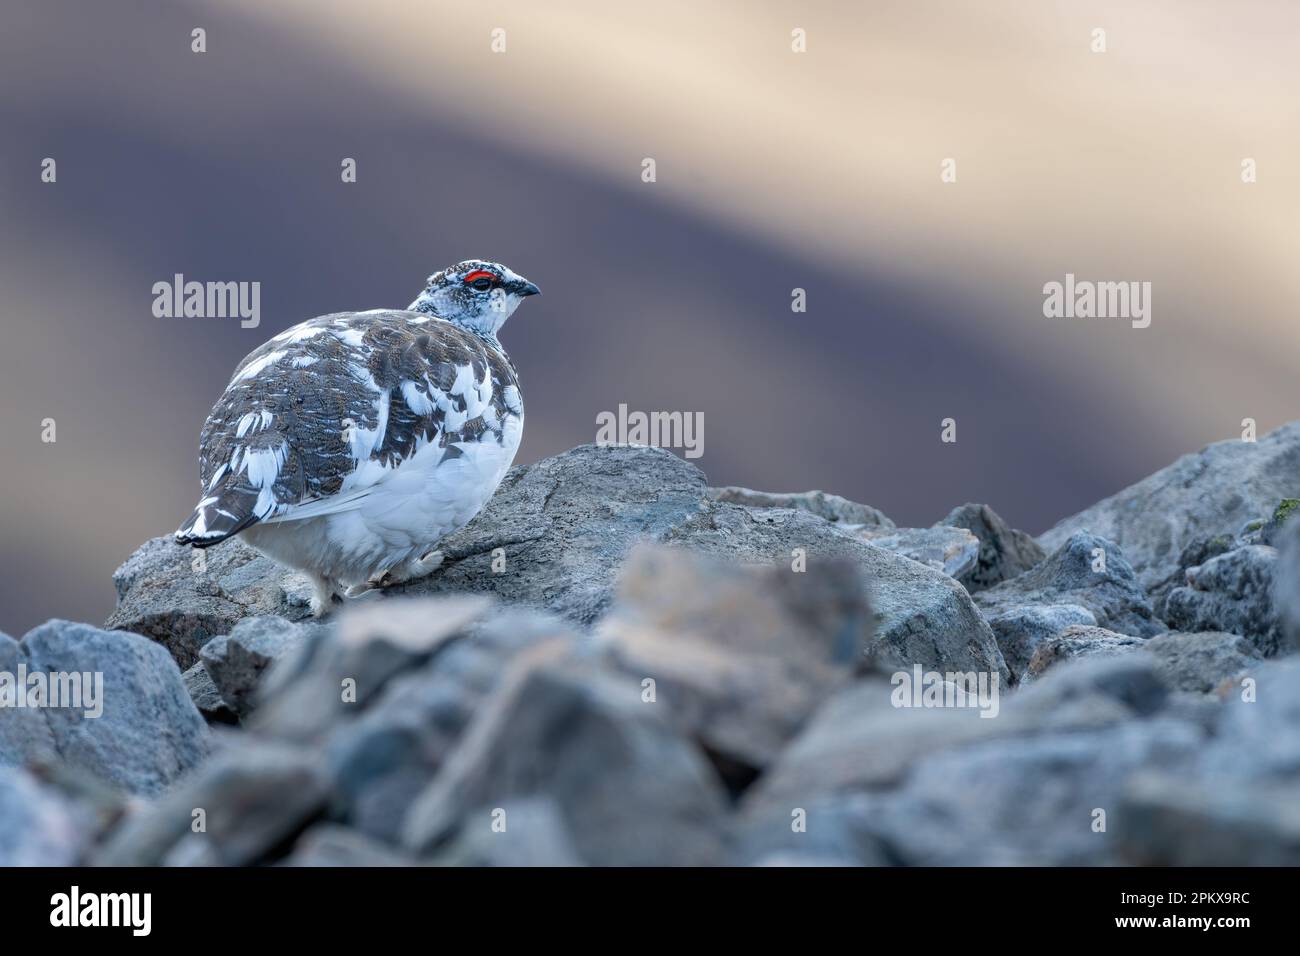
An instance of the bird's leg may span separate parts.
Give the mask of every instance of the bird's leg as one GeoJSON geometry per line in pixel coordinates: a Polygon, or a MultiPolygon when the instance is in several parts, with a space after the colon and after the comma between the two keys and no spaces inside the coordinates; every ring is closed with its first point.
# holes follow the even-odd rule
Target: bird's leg
{"type": "Polygon", "coordinates": [[[411,558],[386,571],[373,576],[363,584],[353,586],[347,589],[346,596],[350,598],[356,597],[371,590],[385,588],[419,579],[431,574],[441,566],[444,560],[443,552],[436,550],[432,550],[417,558],[411,558]]]}
{"type": "Polygon", "coordinates": [[[310,602],[310,609],[313,617],[319,618],[329,611],[334,603],[340,600],[335,583],[323,577],[311,575],[312,595],[310,602]]]}

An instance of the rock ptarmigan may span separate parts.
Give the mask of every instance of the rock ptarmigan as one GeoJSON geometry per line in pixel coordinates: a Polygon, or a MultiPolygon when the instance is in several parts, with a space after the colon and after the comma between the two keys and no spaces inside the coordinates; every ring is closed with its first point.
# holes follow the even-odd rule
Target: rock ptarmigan
{"type": "Polygon", "coordinates": [[[176,534],[177,542],[205,548],[237,534],[270,558],[306,574],[313,583],[312,612],[319,617],[344,593],[350,595],[427,575],[442,563],[435,544],[470,521],[492,495],[511,464],[522,435],[524,409],[516,372],[496,335],[523,298],[540,293],[537,286],[500,264],[476,259],[463,261],[435,274],[409,309],[330,314],[306,321],[275,336],[242,360],[206,421],[200,436],[201,501],[176,534]]]}

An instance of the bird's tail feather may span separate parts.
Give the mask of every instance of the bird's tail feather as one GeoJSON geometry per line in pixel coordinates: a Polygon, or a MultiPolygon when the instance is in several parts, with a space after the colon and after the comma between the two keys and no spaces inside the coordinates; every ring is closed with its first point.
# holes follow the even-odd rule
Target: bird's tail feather
{"type": "Polygon", "coordinates": [[[255,512],[258,496],[258,490],[237,487],[217,488],[214,494],[204,497],[196,507],[194,512],[175,533],[176,542],[183,545],[187,544],[200,548],[210,547],[238,533],[261,519],[255,512]]]}

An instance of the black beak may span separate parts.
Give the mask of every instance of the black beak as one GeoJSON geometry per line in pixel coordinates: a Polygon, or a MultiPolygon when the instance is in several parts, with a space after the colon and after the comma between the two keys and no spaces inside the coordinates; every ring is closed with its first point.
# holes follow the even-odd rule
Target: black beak
{"type": "Polygon", "coordinates": [[[517,284],[515,290],[516,294],[522,297],[537,295],[541,295],[541,290],[534,283],[524,280],[517,284]]]}

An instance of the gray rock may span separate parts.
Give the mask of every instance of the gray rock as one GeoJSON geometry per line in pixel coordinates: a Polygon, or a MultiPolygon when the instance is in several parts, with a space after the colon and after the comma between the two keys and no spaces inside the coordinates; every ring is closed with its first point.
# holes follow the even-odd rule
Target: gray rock
{"type": "MultiPolygon", "coordinates": [[[[1111,815],[1128,776],[1152,766],[1176,770],[1188,768],[1204,745],[1204,730],[1192,723],[1158,716],[1169,698],[1153,657],[1136,651],[1122,658],[1094,658],[1064,663],[1037,682],[1004,698],[1000,713],[990,720],[972,708],[900,708],[892,706],[890,682],[867,678],[841,691],[824,707],[742,800],[735,845],[746,862],[770,852],[799,852],[798,838],[786,836],[793,809],[809,808],[839,808],[835,826],[845,843],[841,858],[934,864],[1091,863],[1114,861],[1113,841],[1091,831],[1092,809],[1099,807],[1111,815]]],[[[825,848],[808,843],[812,855],[825,855],[825,848]]]]}
{"type": "Polygon", "coordinates": [[[708,489],[708,496],[714,500],[756,508],[776,508],[802,510],[827,520],[850,528],[879,529],[883,530],[895,528],[894,523],[880,511],[870,506],[853,502],[839,496],[819,491],[812,491],[800,493],[770,493],[732,486],[708,489]]]}
{"type": "Polygon", "coordinates": [[[264,675],[255,698],[257,706],[247,722],[251,729],[282,739],[310,742],[322,741],[336,726],[354,719],[381,698],[389,681],[422,665],[448,643],[463,635],[466,628],[487,614],[493,603],[484,595],[361,601],[344,609],[331,629],[299,644],[264,675]]]}
{"type": "Polygon", "coordinates": [[[568,867],[581,865],[562,812],[550,798],[511,799],[507,805],[482,811],[465,820],[454,841],[429,862],[442,866],[568,867]]]}
{"type": "Polygon", "coordinates": [[[1248,637],[1265,656],[1276,653],[1281,643],[1280,628],[1273,602],[1273,584],[1278,556],[1277,550],[1264,544],[1235,548],[1186,571],[1187,586],[1173,589],[1168,595],[1165,607],[1166,618],[1173,627],[1187,631],[1226,631],[1248,637]]]}
{"type": "Polygon", "coordinates": [[[729,864],[749,866],[755,865],[880,866],[889,865],[891,861],[871,825],[870,817],[874,802],[868,798],[843,796],[838,798],[820,798],[805,806],[784,807],[770,803],[763,805],[762,812],[748,814],[738,819],[730,841],[729,864]]]}
{"type": "Polygon", "coordinates": [[[968,531],[959,528],[935,527],[894,529],[887,531],[858,532],[859,536],[873,544],[917,561],[958,580],[968,575],[976,566],[980,550],[980,542],[968,531]]]}
{"type": "Polygon", "coordinates": [[[468,527],[439,545],[447,558],[443,569],[432,578],[408,586],[410,591],[487,591],[512,602],[555,613],[585,627],[599,619],[612,601],[615,574],[631,547],[640,540],[664,540],[688,518],[708,508],[707,483],[700,469],[666,451],[650,447],[585,445],[548,459],[512,470],[485,509],[468,527]],[[492,573],[492,550],[504,547],[505,572],[492,573]]]}
{"type": "Polygon", "coordinates": [[[1154,616],[1151,606],[1122,551],[1111,541],[1084,533],[1078,533],[1070,537],[1047,559],[1029,571],[975,595],[976,602],[988,617],[994,617],[1025,606],[1061,604],[1075,604],[1084,607],[1094,615],[1098,626],[1132,636],[1149,636],[1167,629],[1154,616]]]}
{"type": "Polygon", "coordinates": [[[978,539],[980,545],[976,565],[957,578],[972,592],[983,590],[1016,576],[1034,567],[1046,557],[1044,549],[1027,533],[1012,528],[987,505],[969,503],[952,510],[938,525],[967,529],[978,539]]]}
{"type": "Polygon", "coordinates": [[[1044,730],[1095,729],[1161,713],[1170,704],[1170,693],[1157,658],[1140,650],[1117,656],[1099,655],[1066,661],[1016,692],[1007,705],[1004,715],[1026,726],[1044,730]]]}
{"type": "Polygon", "coordinates": [[[720,830],[726,803],[721,784],[706,761],[662,719],[654,705],[642,701],[640,684],[635,679],[614,677],[571,658],[564,646],[543,645],[519,656],[487,705],[482,709],[432,785],[412,807],[404,829],[404,846],[418,854],[429,854],[468,827],[487,824],[494,809],[506,809],[528,798],[551,798],[562,813],[580,860],[593,865],[681,865],[714,863],[721,858],[720,830]]]}
{"type": "Polygon", "coordinates": [[[1241,537],[1233,534],[1222,534],[1214,536],[1198,537],[1185,546],[1178,556],[1175,570],[1166,578],[1147,588],[1157,615],[1163,620],[1166,616],[1166,605],[1169,593],[1174,589],[1186,586],[1188,571],[1249,542],[1241,537]]]}
{"type": "Polygon", "coordinates": [[[121,824],[92,856],[94,865],[119,866],[199,865],[241,866],[264,861],[322,811],[328,799],[328,785],[319,754],[303,747],[268,742],[244,733],[230,741],[197,771],[151,805],[143,807],[121,824]]]}
{"type": "Polygon", "coordinates": [[[1272,513],[1281,499],[1296,497],[1300,486],[1300,420],[1283,426],[1254,443],[1233,439],[1210,445],[1060,523],[1038,538],[1048,551],[1061,547],[1075,532],[1084,531],[1107,538],[1122,547],[1143,586],[1151,587],[1175,573],[1180,552],[1196,538],[1231,533],[1253,519],[1272,513]]]}
{"type": "Polygon", "coordinates": [[[1096,626],[1096,619],[1092,612],[1081,606],[1072,604],[1018,607],[990,618],[989,622],[1005,660],[1013,675],[1023,677],[1034,652],[1041,643],[1056,636],[1072,625],[1096,626]]]}
{"type": "Polygon", "coordinates": [[[248,616],[275,614],[295,620],[310,616],[305,602],[295,606],[285,590],[301,589],[306,580],[275,564],[238,540],[201,551],[177,545],[169,534],[146,542],[113,575],[119,603],[104,626],[148,636],[167,648],[183,670],[197,662],[199,649],[211,639],[230,632],[239,621],[248,616]]]}
{"type": "MultiPolygon", "coordinates": [[[[42,732],[30,717],[5,718],[6,729],[0,733],[0,764],[53,759],[130,793],[155,794],[203,760],[208,748],[208,728],[191,701],[177,667],[163,648],[138,635],[100,630],[89,625],[52,620],[26,634],[19,648],[28,673],[58,674],[60,686],[80,690],[82,696],[75,706],[44,706],[38,712],[49,733],[42,732]]],[[[12,643],[0,645],[0,654],[15,655],[12,643]]]]}
{"type": "Polygon", "coordinates": [[[1203,734],[1197,727],[1165,717],[1147,721],[1122,723],[1104,729],[987,740],[930,756],[916,767],[903,787],[881,799],[870,817],[879,836],[901,861],[910,865],[1094,865],[1114,862],[1120,850],[1112,829],[1128,781],[1138,773],[1154,769],[1176,772],[1191,764],[1202,746],[1203,734]],[[1105,813],[1106,830],[1094,829],[1098,811],[1105,813]]]}
{"type": "Polygon", "coordinates": [[[1249,680],[1239,676],[1220,688],[1224,703],[1212,737],[1193,765],[1178,772],[1146,776],[1131,782],[1122,803],[1121,832],[1122,852],[1128,862],[1170,865],[1296,865],[1300,857],[1300,698],[1295,689],[1300,678],[1300,658],[1257,662],[1249,680]]]}
{"type": "Polygon", "coordinates": [[[1074,625],[1067,628],[1058,635],[1039,644],[1031,657],[1026,670],[1026,679],[1037,678],[1049,668],[1065,660],[1097,656],[1114,656],[1130,653],[1142,646],[1144,641],[1099,627],[1083,625],[1074,625]]]}
{"type": "Polygon", "coordinates": [[[1212,632],[1187,633],[1171,632],[1153,637],[1144,643],[1143,650],[1157,659],[1160,673],[1168,686],[1177,691],[1205,693],[1216,691],[1226,683],[1235,683],[1244,673],[1259,665],[1260,656],[1250,642],[1235,634],[1212,632]]]}
{"type": "Polygon", "coordinates": [[[945,574],[836,530],[834,526],[801,511],[773,508],[757,509],[721,504],[697,514],[672,534],[667,541],[729,561],[790,566],[794,549],[803,549],[809,575],[817,574],[819,565],[848,560],[857,566],[867,586],[877,619],[869,660],[884,669],[906,668],[918,663],[931,670],[996,672],[1004,684],[1010,676],[992,633],[962,586],[945,574]]]}
{"type": "Polygon", "coordinates": [[[211,723],[233,724],[238,722],[238,716],[223,700],[218,689],[202,663],[197,663],[188,669],[182,676],[186,689],[200,714],[211,723]]]}
{"type": "Polygon", "coordinates": [[[263,672],[275,662],[286,657],[307,641],[320,638],[326,630],[324,626],[314,623],[297,623],[275,616],[260,616],[242,619],[230,633],[216,638],[204,645],[200,652],[201,663],[211,677],[222,700],[239,716],[246,716],[252,711],[254,695],[263,672]]]}
{"type": "Polygon", "coordinates": [[[1004,715],[992,719],[981,717],[977,708],[910,709],[893,706],[894,686],[889,680],[870,675],[841,690],[826,703],[765,774],[745,794],[742,803],[747,820],[767,821],[783,816],[788,820],[791,810],[867,791],[884,790],[898,785],[918,761],[928,754],[1012,731],[1004,715]]]}
{"type": "Polygon", "coordinates": [[[654,680],[656,708],[683,733],[700,741],[735,787],[769,764],[831,690],[846,680],[861,660],[871,635],[871,611],[861,576],[853,564],[843,560],[822,562],[812,573],[794,573],[787,566],[745,567],[712,559],[680,549],[646,545],[634,551],[623,571],[615,609],[602,625],[600,635],[615,664],[638,683],[654,680]]]}
{"type": "MultiPolygon", "coordinates": [[[[0,683],[0,704],[3,708],[0,724],[0,767],[20,767],[28,764],[55,761],[58,757],[57,745],[44,712],[41,708],[16,707],[18,688],[0,683]]],[[[30,666],[23,645],[0,632],[0,675],[12,675],[16,682],[21,665],[30,666]]]]}
{"type": "Polygon", "coordinates": [[[1225,698],[1225,704],[1215,739],[1207,749],[1200,767],[1202,774],[1209,779],[1225,775],[1240,780],[1283,784],[1300,788],[1300,694],[1295,690],[1300,684],[1300,657],[1292,656],[1261,663],[1250,676],[1251,680],[1241,680],[1225,698]]]}
{"type": "Polygon", "coordinates": [[[1274,593],[1274,602],[1279,621],[1279,629],[1282,639],[1280,650],[1285,654],[1300,650],[1300,518],[1293,517],[1278,538],[1279,560],[1275,570],[1274,593]]]}
{"type": "Polygon", "coordinates": [[[1113,728],[1159,712],[1169,698],[1154,658],[1136,653],[1117,659],[1094,658],[1063,664],[1035,683],[1002,698],[1001,707],[993,718],[982,717],[978,708],[910,708],[894,706],[894,682],[868,676],[841,690],[824,706],[743,798],[744,819],[764,826],[797,807],[806,807],[862,794],[890,791],[903,783],[920,762],[936,754],[997,738],[1113,728]]]}
{"type": "Polygon", "coordinates": [[[332,823],[319,823],[310,827],[298,840],[291,854],[283,861],[283,865],[298,867],[404,867],[421,865],[418,861],[381,842],[349,828],[332,823]]]}
{"type": "Polygon", "coordinates": [[[85,822],[70,804],[50,788],[41,786],[36,779],[21,769],[10,767],[0,767],[0,867],[63,867],[76,865],[91,834],[85,822]]]}
{"type": "Polygon", "coordinates": [[[325,754],[335,793],[333,812],[367,835],[393,843],[399,842],[402,822],[415,798],[427,788],[484,700],[492,693],[515,655],[539,644],[560,644],[576,649],[579,639],[570,625],[555,617],[520,608],[503,608],[468,626],[426,662],[393,678],[356,720],[338,726],[327,742],[325,754]]]}
{"type": "Polygon", "coordinates": [[[1197,782],[1169,774],[1145,774],[1128,783],[1115,818],[1119,854],[1129,863],[1148,866],[1300,866],[1300,803],[1295,786],[1261,785],[1228,778],[1197,782]]]}

